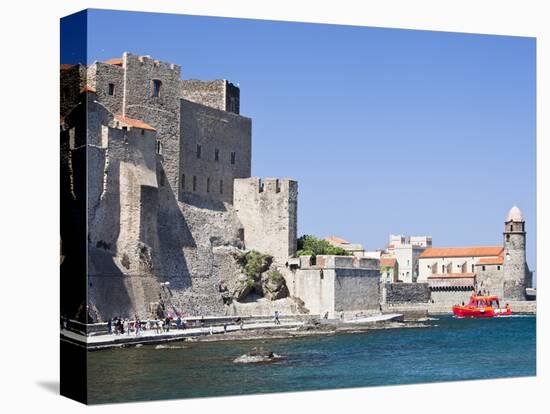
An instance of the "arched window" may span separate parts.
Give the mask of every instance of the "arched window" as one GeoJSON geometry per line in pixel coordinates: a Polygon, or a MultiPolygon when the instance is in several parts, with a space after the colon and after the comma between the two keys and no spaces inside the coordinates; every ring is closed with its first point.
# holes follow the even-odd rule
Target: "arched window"
{"type": "Polygon", "coordinates": [[[153,79],[152,82],[152,97],[160,97],[161,89],[162,82],[161,81],[157,79],[153,79]]]}

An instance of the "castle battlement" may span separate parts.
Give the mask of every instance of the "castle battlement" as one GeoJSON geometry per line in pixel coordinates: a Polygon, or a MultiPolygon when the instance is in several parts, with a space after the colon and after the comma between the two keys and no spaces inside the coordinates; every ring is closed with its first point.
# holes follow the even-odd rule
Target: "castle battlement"
{"type": "Polygon", "coordinates": [[[160,70],[168,70],[177,72],[178,77],[181,72],[181,66],[176,64],[162,61],[155,59],[148,55],[141,56],[132,54],[128,52],[124,52],[123,57],[123,68],[128,61],[136,59],[142,65],[156,68],[160,70]]]}
{"type": "Polygon", "coordinates": [[[235,185],[239,185],[241,192],[245,192],[268,195],[281,193],[281,195],[287,195],[292,191],[297,191],[297,182],[294,180],[286,178],[282,179],[274,178],[268,178],[250,177],[248,178],[241,178],[235,179],[235,185]]]}

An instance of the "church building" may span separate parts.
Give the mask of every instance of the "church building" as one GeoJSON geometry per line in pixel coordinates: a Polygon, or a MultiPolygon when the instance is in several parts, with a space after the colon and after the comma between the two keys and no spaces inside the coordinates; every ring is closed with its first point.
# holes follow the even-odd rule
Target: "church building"
{"type": "Polygon", "coordinates": [[[456,303],[458,299],[467,300],[470,294],[481,291],[486,294],[497,295],[504,300],[526,300],[526,289],[532,286],[532,275],[526,262],[526,242],[525,221],[522,213],[518,207],[514,206],[509,212],[506,218],[503,236],[503,244],[498,246],[486,246],[443,248],[426,248],[418,258],[419,277],[418,282],[428,283],[431,291],[431,295],[433,302],[449,302],[456,303]]]}

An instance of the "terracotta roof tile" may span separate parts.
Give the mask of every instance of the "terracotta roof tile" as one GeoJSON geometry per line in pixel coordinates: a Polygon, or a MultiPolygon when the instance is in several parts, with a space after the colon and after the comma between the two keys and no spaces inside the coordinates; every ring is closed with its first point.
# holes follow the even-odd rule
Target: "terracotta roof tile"
{"type": "Polygon", "coordinates": [[[125,117],[121,115],[115,115],[115,120],[119,121],[120,122],[126,126],[153,131],[157,131],[153,127],[143,121],[127,117],[125,117]]]}
{"type": "Polygon", "coordinates": [[[385,266],[394,267],[395,266],[397,262],[395,258],[381,258],[380,260],[380,264],[381,266],[385,266]]]}
{"type": "Polygon", "coordinates": [[[489,265],[493,264],[498,265],[502,265],[504,261],[503,257],[501,256],[497,256],[499,257],[492,257],[482,258],[475,264],[478,265],[489,265]]]}
{"type": "Polygon", "coordinates": [[[330,243],[339,244],[339,245],[344,244],[349,244],[349,242],[343,239],[336,236],[328,236],[324,239],[330,243]]]}
{"type": "Polygon", "coordinates": [[[502,254],[503,250],[502,246],[479,246],[477,247],[444,248],[428,248],[422,252],[419,258],[428,258],[451,257],[471,257],[494,256],[498,256],[502,254]]]}
{"type": "Polygon", "coordinates": [[[103,63],[120,66],[122,66],[123,63],[123,59],[121,58],[114,58],[106,60],[103,63]]]}
{"type": "Polygon", "coordinates": [[[476,276],[476,273],[466,272],[464,273],[449,273],[433,274],[429,276],[428,275],[428,279],[437,279],[458,278],[471,278],[476,276]]]}
{"type": "Polygon", "coordinates": [[[74,66],[75,65],[69,64],[60,64],[60,70],[66,70],[74,66]]]}

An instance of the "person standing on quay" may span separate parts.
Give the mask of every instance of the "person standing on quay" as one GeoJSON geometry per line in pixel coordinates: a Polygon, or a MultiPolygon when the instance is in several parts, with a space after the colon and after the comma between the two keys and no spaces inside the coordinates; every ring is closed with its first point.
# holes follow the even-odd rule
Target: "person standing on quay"
{"type": "Polygon", "coordinates": [[[280,325],[280,323],[279,316],[280,318],[279,312],[277,309],[275,312],[275,324],[280,325]]]}

